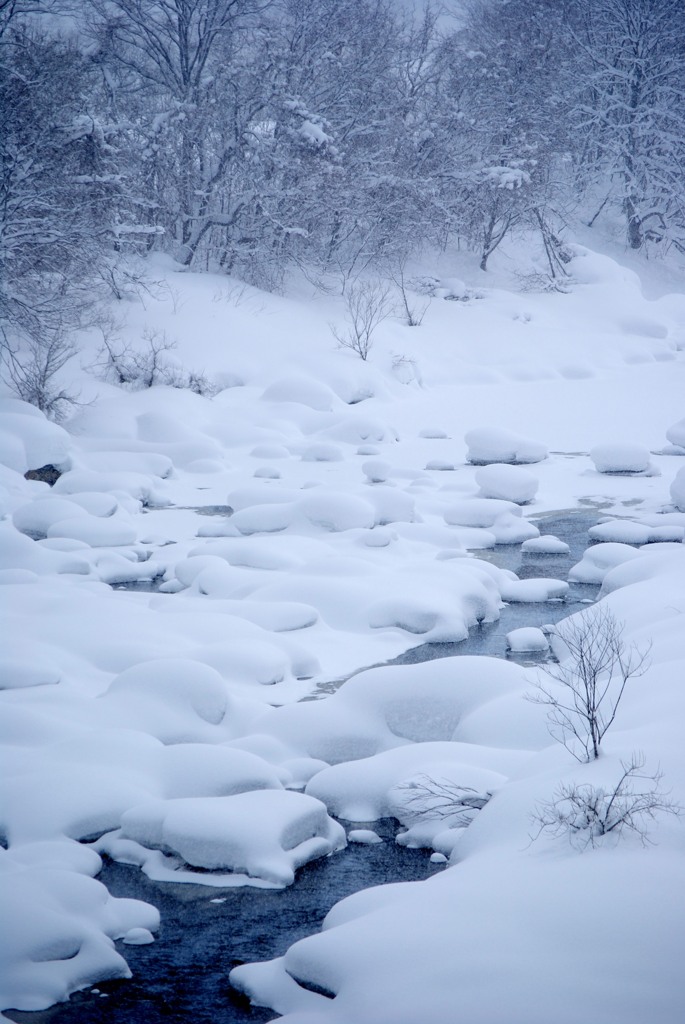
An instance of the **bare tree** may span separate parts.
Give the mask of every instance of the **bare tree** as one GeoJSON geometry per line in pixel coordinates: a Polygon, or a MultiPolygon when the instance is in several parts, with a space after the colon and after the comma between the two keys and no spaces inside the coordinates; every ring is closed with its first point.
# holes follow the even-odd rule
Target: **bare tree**
{"type": "Polygon", "coordinates": [[[643,845],[650,843],[648,832],[649,825],[658,815],[666,813],[679,816],[683,809],[659,787],[664,774],[660,770],[650,773],[645,771],[645,757],[637,751],[628,761],[621,761],[622,773],[614,785],[606,788],[586,783],[565,783],[560,786],[552,800],[541,803],[531,817],[537,831],[531,836],[532,842],[544,834],[555,838],[566,837],[574,848],[581,850],[597,846],[603,837],[611,835],[617,838],[627,832],[635,833],[643,845]]]}
{"type": "Polygon", "coordinates": [[[407,254],[401,253],[390,266],[388,272],[390,278],[397,288],[400,294],[403,318],[408,327],[420,326],[430,303],[430,299],[417,305],[410,299],[409,291],[410,287],[406,275],[407,254]]]}
{"type": "Polygon", "coordinates": [[[344,333],[331,323],[330,328],[340,347],[353,351],[365,362],[373,344],[373,336],[378,326],[393,313],[389,286],[379,281],[359,281],[350,285],[346,290],[345,297],[348,325],[344,333]]]}
{"type": "Polygon", "coordinates": [[[641,648],[634,644],[626,644],[623,638],[623,627],[608,608],[601,606],[565,620],[555,631],[554,635],[563,645],[563,657],[559,664],[545,668],[545,675],[559,685],[537,678],[535,692],[526,696],[530,701],[548,706],[548,727],[551,735],[565,746],[576,759],[583,762],[598,758],[603,737],[613,723],[628,680],[643,674],[648,667],[651,644],[641,648]]]}

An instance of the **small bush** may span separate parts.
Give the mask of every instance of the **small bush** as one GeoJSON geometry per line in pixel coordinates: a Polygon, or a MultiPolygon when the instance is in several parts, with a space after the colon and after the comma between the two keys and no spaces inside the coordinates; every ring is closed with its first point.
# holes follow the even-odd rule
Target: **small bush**
{"type": "Polygon", "coordinates": [[[205,375],[179,367],[167,355],[176,348],[176,342],[167,338],[164,332],[148,330],[142,335],[146,346],[141,350],[135,349],[130,345],[119,342],[103,330],[103,344],[95,369],[103,379],[131,390],[142,390],[156,386],[168,386],[181,389],[187,389],[206,397],[213,397],[220,389],[205,375]]]}
{"type": "Polygon", "coordinates": [[[378,281],[366,281],[353,283],[346,289],[345,300],[348,323],[347,331],[343,332],[331,324],[330,328],[340,347],[354,351],[363,361],[367,360],[373,344],[373,335],[380,324],[392,314],[393,307],[389,297],[390,293],[389,287],[378,281]]]}
{"type": "Polygon", "coordinates": [[[78,395],[59,385],[58,379],[59,372],[76,353],[76,349],[67,332],[58,328],[44,331],[39,337],[27,337],[21,346],[12,344],[3,330],[0,336],[0,363],[2,380],[18,398],[37,407],[49,418],[58,422],[65,418],[78,400],[78,395]]]}
{"type": "Polygon", "coordinates": [[[622,773],[613,787],[606,788],[586,783],[570,783],[560,786],[553,799],[540,804],[531,818],[537,830],[531,838],[531,842],[544,834],[556,838],[566,838],[575,849],[582,850],[597,846],[605,837],[612,836],[616,841],[628,833],[636,834],[643,846],[649,844],[649,824],[661,813],[680,815],[683,809],[671,800],[661,789],[662,772],[658,771],[651,774],[645,771],[645,760],[642,754],[634,753],[629,762],[621,762],[622,773]]]}
{"type": "Polygon", "coordinates": [[[444,819],[449,822],[449,827],[468,827],[476,814],[492,798],[492,793],[488,791],[482,792],[444,778],[437,778],[427,775],[420,775],[394,787],[392,801],[398,814],[404,822],[416,823],[427,820],[444,819]]]}

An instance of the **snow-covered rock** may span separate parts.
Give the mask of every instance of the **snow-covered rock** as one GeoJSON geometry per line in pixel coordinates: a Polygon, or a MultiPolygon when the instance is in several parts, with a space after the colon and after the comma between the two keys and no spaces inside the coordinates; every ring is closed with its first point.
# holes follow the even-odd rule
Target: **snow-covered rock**
{"type": "Polygon", "coordinates": [[[590,451],[590,456],[594,463],[596,470],[601,473],[645,473],[651,469],[650,453],[647,449],[639,445],[622,442],[604,444],[593,447],[590,451]]]}
{"type": "Polygon", "coordinates": [[[346,842],[344,828],[329,817],[324,804],[310,796],[290,791],[259,791],[223,797],[191,798],[151,802],[132,809],[122,816],[121,839],[134,841],[145,847],[178,854],[188,865],[212,871],[229,871],[262,879],[279,887],[293,883],[296,868],[342,848],[346,842]]]}
{"type": "Polygon", "coordinates": [[[538,489],[538,479],[519,466],[492,464],[478,469],[475,474],[475,479],[480,488],[480,495],[485,498],[496,499],[503,499],[521,505],[532,501],[538,489]]]}
{"type": "Polygon", "coordinates": [[[521,627],[506,634],[506,642],[509,649],[515,652],[544,652],[549,650],[549,643],[545,635],[541,629],[534,627],[521,627]]]}
{"type": "Polygon", "coordinates": [[[484,427],[469,431],[464,437],[468,447],[467,460],[475,465],[486,465],[492,463],[528,464],[540,462],[547,458],[548,452],[546,447],[538,442],[524,438],[506,430],[492,427],[484,427]]]}
{"type": "Polygon", "coordinates": [[[542,535],[542,536],[524,541],[521,548],[524,553],[547,554],[555,555],[558,554],[567,554],[570,549],[567,543],[552,535],[542,535]]]}

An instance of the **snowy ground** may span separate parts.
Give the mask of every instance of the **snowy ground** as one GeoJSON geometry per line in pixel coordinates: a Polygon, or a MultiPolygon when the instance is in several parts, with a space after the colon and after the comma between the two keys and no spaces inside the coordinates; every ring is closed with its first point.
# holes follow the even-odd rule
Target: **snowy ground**
{"type": "MultiPolygon", "coordinates": [[[[566,782],[610,786],[636,750],[675,802],[685,802],[682,678],[685,644],[685,289],[659,294],[651,268],[648,300],[634,271],[578,246],[569,294],[516,292],[505,279],[463,269],[464,281],[435,273],[422,326],[382,323],[367,363],[336,347],[328,323],[344,328],[344,306],[335,295],[269,296],[213,275],[191,276],[159,261],[151,270],[157,286],[116,306],[122,339],[144,349],[144,335],[176,341],[173,359],[223,388],[212,399],[165,386],[132,393],[95,379],[97,333],[86,339],[79,378],[83,405],[62,429],[10,397],[0,413],[1,580],[8,627],[1,657],[3,754],[2,849],[2,1007],[38,1010],[104,978],[126,975],[125,943],[152,941],[159,915],[147,903],[112,899],[97,879],[101,852],[138,865],[155,879],[283,888],[302,864],[338,850],[347,840],[337,817],[364,823],[394,813],[409,829],[401,841],[430,847],[449,867],[428,881],[363,891],[332,909],[323,932],[294,945],[282,961],[239,968],[231,980],[292,1024],[442,1021],[575,1024],[591,1013],[593,1024],[673,1024],[679,1019],[685,829],[675,814],[657,816],[645,847],[632,833],[580,853],[565,839],[531,839],[531,814],[566,782]],[[523,699],[532,686],[530,671],[497,659],[469,658],[362,671],[326,700],[297,703],[322,683],[386,661],[419,642],[463,639],[477,622],[496,620],[503,602],[563,599],[566,580],[521,580],[476,555],[500,543],[554,552],[554,540],[539,541],[534,519],[546,511],[593,507],[604,518],[573,578],[603,584],[600,599],[625,626],[626,645],[652,643],[647,673],[630,682],[598,761],[582,765],[548,735],[544,708],[523,699]],[[402,795],[427,776],[493,795],[467,829],[403,811],[402,795]],[[63,471],[54,488],[23,475],[48,463],[63,471]],[[116,589],[152,580],[151,591],[116,589]]],[[[546,645],[543,634],[525,632],[511,646],[546,645]]],[[[370,829],[353,828],[347,839],[371,842],[370,829]]]]}

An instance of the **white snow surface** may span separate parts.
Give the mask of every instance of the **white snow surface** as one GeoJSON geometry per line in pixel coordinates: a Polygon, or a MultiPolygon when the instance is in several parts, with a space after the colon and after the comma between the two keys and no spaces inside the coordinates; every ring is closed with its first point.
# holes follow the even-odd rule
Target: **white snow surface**
{"type": "MultiPolygon", "coordinates": [[[[636,749],[676,802],[684,803],[685,536],[683,292],[647,300],[636,274],[609,257],[576,245],[570,293],[519,294],[501,269],[484,276],[460,256],[432,275],[479,291],[479,302],[433,300],[419,329],[383,322],[366,363],[336,347],[327,324],[344,322],[343,299],[294,281],[287,298],[245,289],[240,304],[217,300],[227,279],[151,263],[150,274],[168,282],[183,301],[147,296],[116,311],[131,344],[152,329],[178,340],[177,357],[224,387],[212,399],[170,387],[128,392],[89,377],[98,341],[86,334],[75,374],[84,404],[60,427],[9,394],[0,397],[0,575],[7,636],[0,657],[1,803],[0,1007],[38,1011],[103,978],[128,976],[126,946],[150,941],[160,924],[156,909],[139,901],[113,899],[96,879],[104,851],[164,881],[280,888],[311,858],[344,855],[341,817],[358,823],[349,840],[373,844],[371,821],[392,813],[404,823],[399,842],[433,851],[436,874],[424,882],[378,886],[332,907],[321,932],[294,944],[281,960],[236,968],[231,980],[290,1024],[416,1024],[550,1023],[592,1024],[675,1024],[680,1018],[681,955],[685,944],[683,823],[670,814],[656,819],[644,848],[633,834],[579,854],[566,840],[531,839],[531,813],[567,782],[609,785],[636,749]],[[626,644],[651,645],[646,672],[630,682],[598,761],[581,765],[548,734],[544,709],[527,699],[534,671],[502,659],[465,656],[405,666],[383,665],[419,642],[463,640],[478,623],[497,621],[505,602],[541,603],[564,600],[568,582],[535,575],[541,562],[564,553],[566,545],[535,525],[544,513],[582,509],[602,516],[569,579],[601,586],[600,601],[621,621],[626,644]],[[482,795],[484,804],[463,820],[419,814],[408,799],[429,778],[482,795]],[[523,579],[495,564],[505,545],[510,559],[522,548],[523,579]],[[54,487],[23,475],[47,464],[62,472],[54,487]]],[[[512,650],[545,650],[540,629],[510,631],[512,650]]]]}

